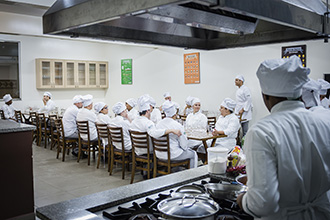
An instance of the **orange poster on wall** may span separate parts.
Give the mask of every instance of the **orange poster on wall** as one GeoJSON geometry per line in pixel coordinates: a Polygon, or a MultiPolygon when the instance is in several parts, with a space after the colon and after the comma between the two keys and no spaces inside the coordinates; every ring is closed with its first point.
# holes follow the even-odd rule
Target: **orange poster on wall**
{"type": "Polygon", "coordinates": [[[199,54],[198,52],[196,53],[184,54],[184,83],[187,84],[199,84],[200,82],[200,63],[199,54]]]}

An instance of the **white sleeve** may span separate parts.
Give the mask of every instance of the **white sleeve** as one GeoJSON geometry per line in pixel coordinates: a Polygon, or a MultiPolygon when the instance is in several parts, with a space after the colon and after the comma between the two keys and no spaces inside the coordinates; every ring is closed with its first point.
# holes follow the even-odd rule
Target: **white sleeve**
{"type": "Polygon", "coordinates": [[[147,123],[147,133],[151,136],[155,138],[158,138],[164,135],[166,130],[164,129],[157,129],[155,125],[152,121],[149,121],[148,125],[147,123]]]}
{"type": "Polygon", "coordinates": [[[247,87],[245,87],[244,91],[243,95],[244,93],[244,97],[246,101],[245,102],[243,107],[244,111],[249,111],[251,109],[252,105],[252,99],[250,91],[247,87]]]}
{"type": "Polygon", "coordinates": [[[237,133],[240,127],[239,119],[235,116],[235,117],[230,118],[228,125],[228,127],[223,130],[225,135],[230,136],[235,133],[237,133]]]}

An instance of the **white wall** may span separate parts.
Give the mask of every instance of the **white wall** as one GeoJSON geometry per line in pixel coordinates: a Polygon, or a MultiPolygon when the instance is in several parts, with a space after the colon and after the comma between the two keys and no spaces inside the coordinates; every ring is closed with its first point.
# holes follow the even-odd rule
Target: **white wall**
{"type": "MultiPolygon", "coordinates": [[[[148,93],[155,98],[158,107],[163,101],[163,93],[169,91],[172,95],[172,99],[183,106],[185,98],[189,95],[199,97],[202,101],[202,109],[212,111],[217,111],[222,100],[227,97],[235,99],[235,92],[237,88],[234,84],[235,75],[241,74],[245,76],[246,82],[252,93],[254,110],[252,123],[264,116],[268,113],[262,102],[259,84],[255,73],[260,63],[265,59],[280,58],[282,46],[307,44],[307,66],[312,70],[310,77],[315,79],[323,77],[323,73],[330,73],[329,59],[330,55],[330,44],[324,44],[322,40],[303,42],[298,42],[241,48],[210,51],[186,50],[180,48],[116,44],[107,42],[89,42],[81,40],[61,39],[45,36],[29,35],[25,33],[21,35],[0,34],[1,40],[20,42],[20,47],[21,100],[14,101],[14,106],[24,110],[27,106],[41,107],[41,101],[44,90],[36,90],[35,58],[47,58],[109,61],[109,89],[104,90],[86,89],[48,90],[53,94],[53,99],[59,107],[65,108],[71,104],[71,98],[77,94],[92,94],[95,98],[94,102],[105,101],[110,107],[118,101],[124,101],[131,97],[137,98],[143,94],[148,93]],[[183,53],[200,52],[201,84],[185,85],[183,76],[183,53]],[[121,85],[120,59],[133,58],[133,85],[121,85]]],[[[11,30],[2,31],[6,26],[0,22],[0,33],[9,32],[11,30]]],[[[41,25],[37,21],[36,26],[41,25]]]]}

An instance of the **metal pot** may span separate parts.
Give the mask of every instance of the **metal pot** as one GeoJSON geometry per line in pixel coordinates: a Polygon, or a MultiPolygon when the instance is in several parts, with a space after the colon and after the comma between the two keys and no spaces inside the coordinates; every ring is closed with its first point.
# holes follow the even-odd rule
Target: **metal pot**
{"type": "Polygon", "coordinates": [[[239,193],[246,192],[247,189],[248,188],[242,185],[229,184],[217,183],[209,183],[205,185],[204,186],[206,190],[213,198],[218,199],[225,199],[236,200],[236,199],[239,193]]]}
{"type": "Polygon", "coordinates": [[[209,194],[206,193],[205,189],[202,188],[202,187],[195,185],[185,185],[183,186],[178,188],[178,189],[171,193],[171,196],[174,197],[181,197],[181,198],[185,196],[202,196],[209,197],[209,194]]]}
{"type": "Polygon", "coordinates": [[[164,219],[176,219],[174,220],[183,219],[197,219],[210,220],[214,220],[215,214],[219,211],[220,207],[213,199],[202,196],[186,196],[182,197],[174,197],[163,200],[158,204],[157,208],[163,215],[164,219]]]}

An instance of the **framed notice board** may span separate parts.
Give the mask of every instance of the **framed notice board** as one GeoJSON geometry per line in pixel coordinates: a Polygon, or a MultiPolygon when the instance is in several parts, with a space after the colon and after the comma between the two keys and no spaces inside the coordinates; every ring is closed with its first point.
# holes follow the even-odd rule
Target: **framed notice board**
{"type": "Polygon", "coordinates": [[[301,60],[303,66],[306,67],[306,45],[298,45],[296,46],[282,47],[282,58],[288,58],[293,55],[297,55],[301,60]]]}
{"type": "Polygon", "coordinates": [[[199,84],[200,82],[200,54],[198,53],[192,53],[188,54],[184,54],[184,83],[187,84],[199,84]]]}
{"type": "Polygon", "coordinates": [[[121,83],[124,84],[132,84],[132,59],[122,59],[121,62],[121,83]]]}

